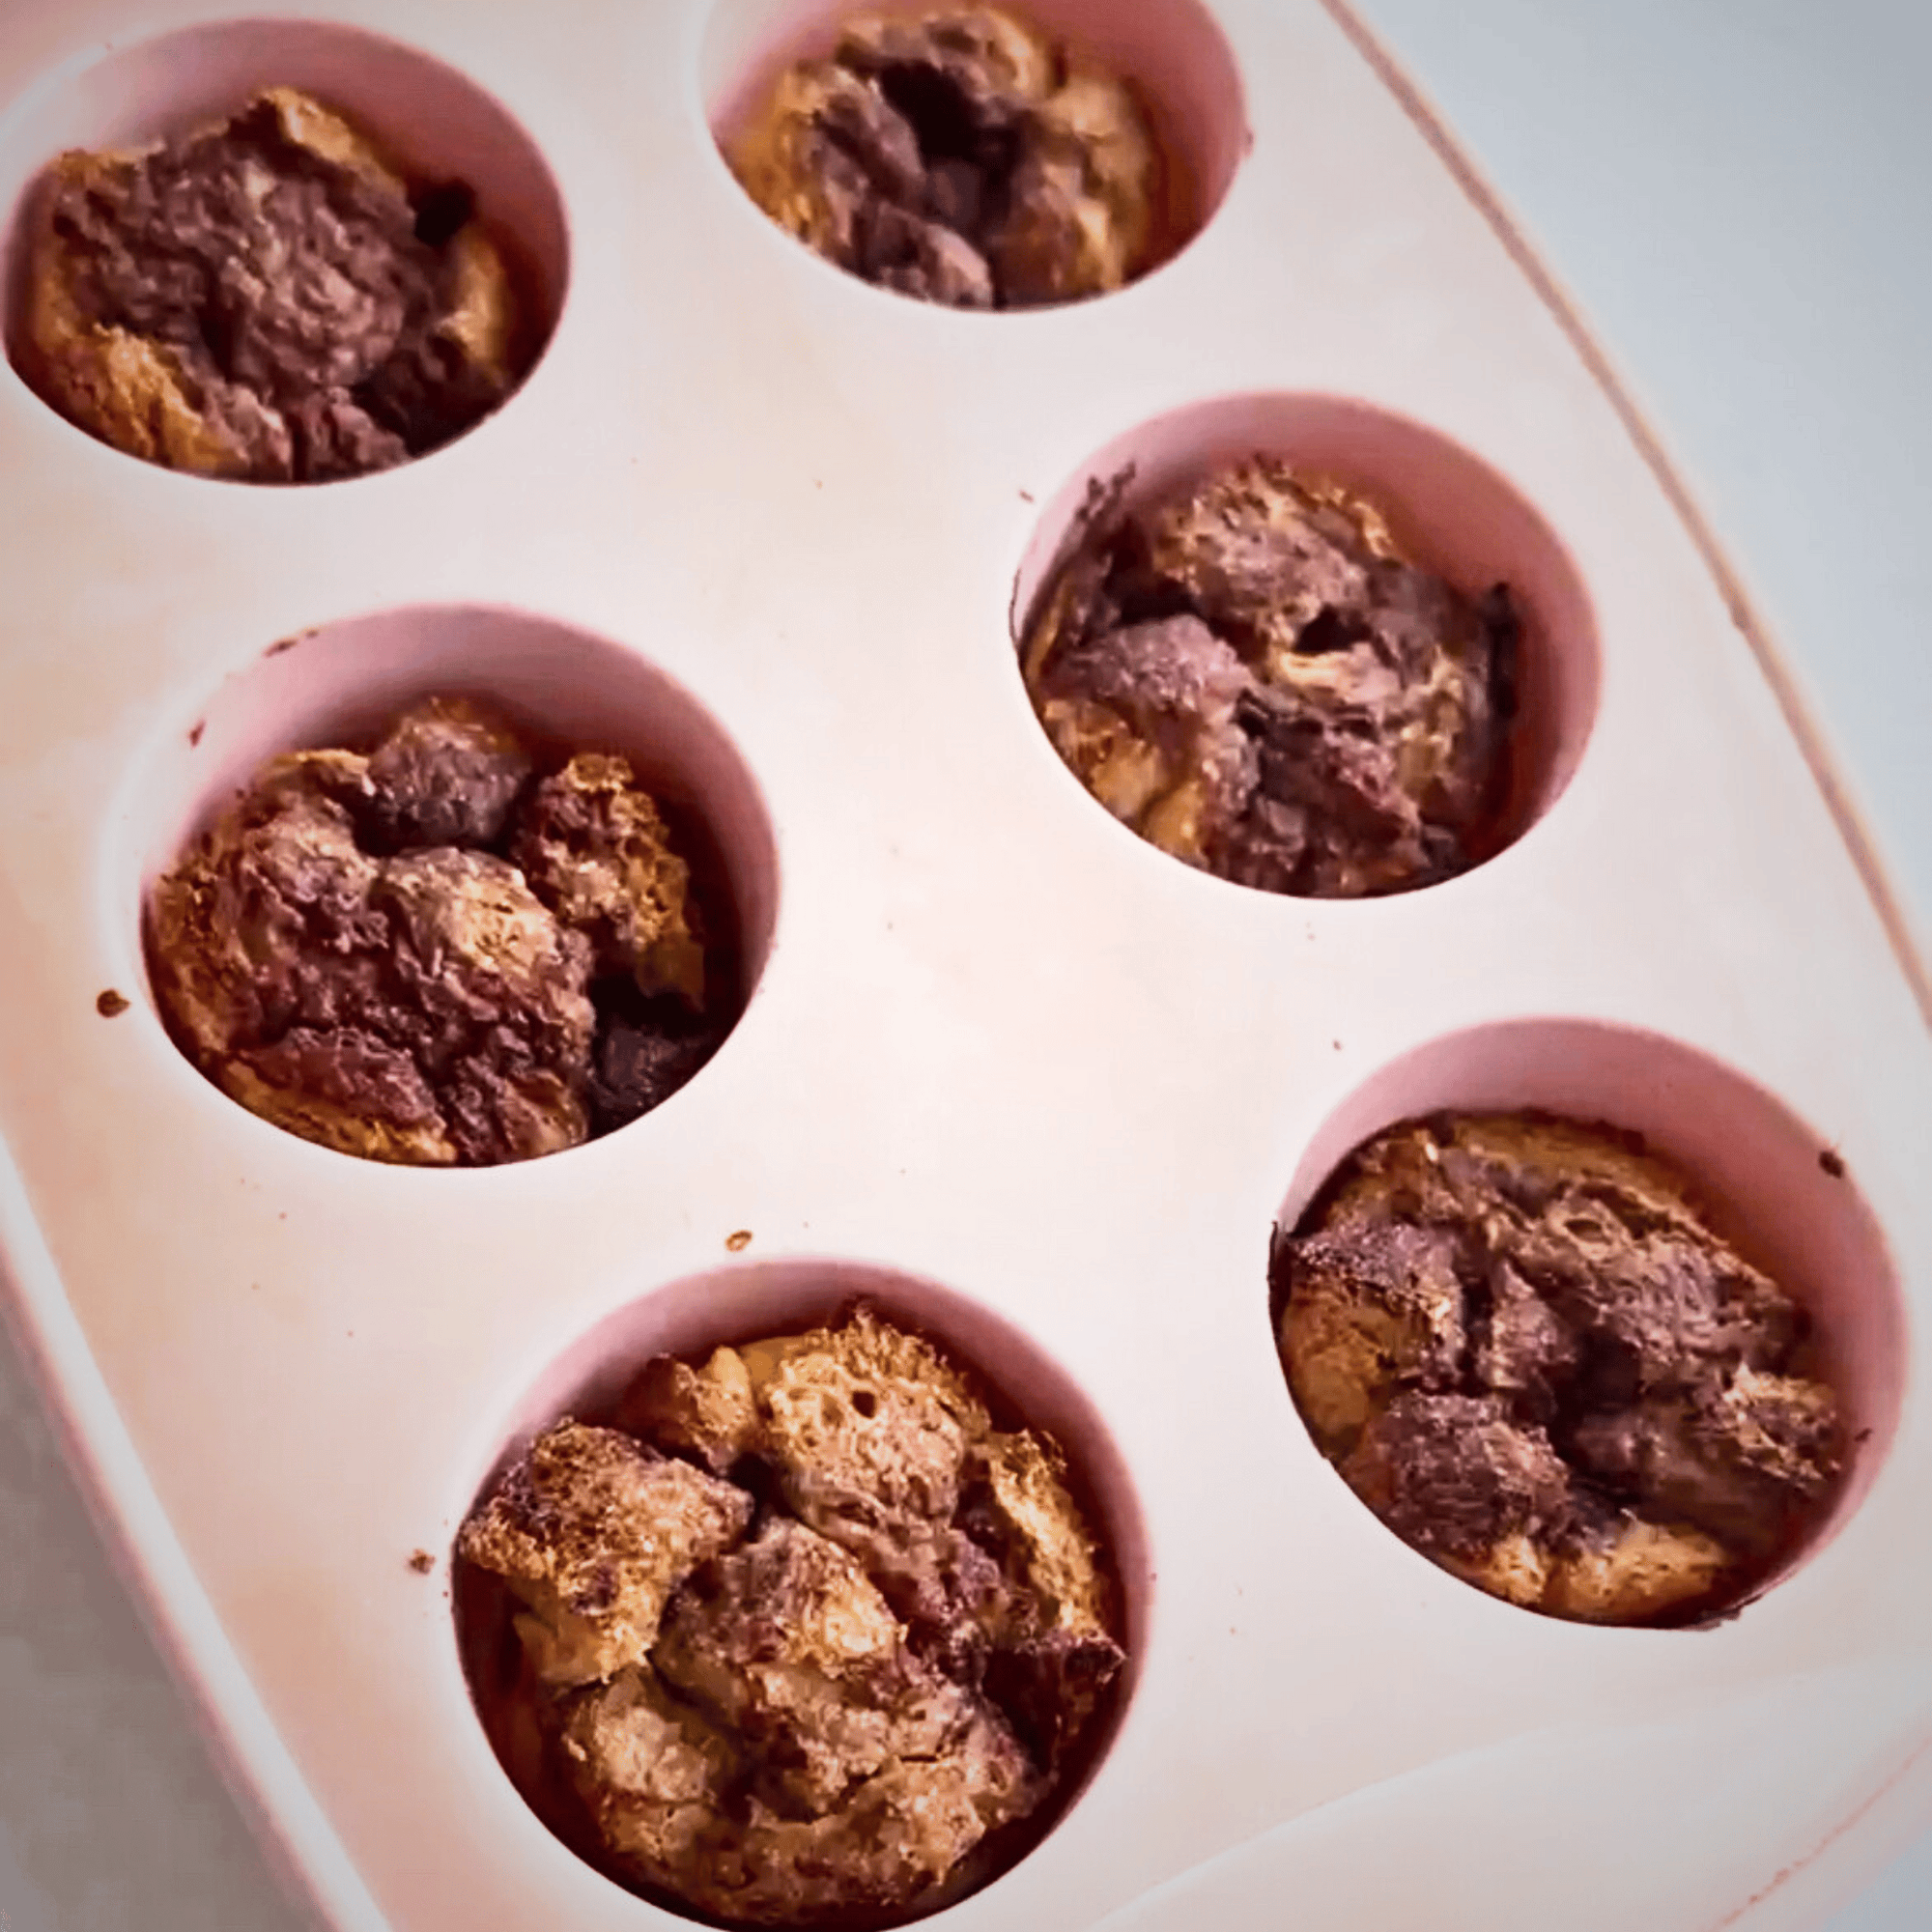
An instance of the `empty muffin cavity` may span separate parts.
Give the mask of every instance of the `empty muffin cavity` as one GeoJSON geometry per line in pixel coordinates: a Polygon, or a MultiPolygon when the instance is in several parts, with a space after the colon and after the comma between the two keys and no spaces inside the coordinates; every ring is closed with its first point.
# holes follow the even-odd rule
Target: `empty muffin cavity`
{"type": "Polygon", "coordinates": [[[1044,516],[1014,589],[1014,639],[1031,701],[1052,745],[1088,792],[1144,839],[1193,867],[1250,888],[1300,896],[1348,899],[1410,890],[1457,876],[1500,852],[1552,803],[1578,758],[1594,703],[1595,641],[1588,601],[1557,539],[1504,481],[1446,438],[1360,405],[1321,398],[1257,397],[1202,405],[1133,431],[1088,464],[1044,516]]]}
{"type": "Polygon", "coordinates": [[[608,1322],[548,1378],[457,1537],[457,1634],[486,1733],[524,1798],[570,1847],[619,1883],[674,1910],[717,1923],[884,1926],[926,1914],[976,1890],[1037,1845],[1093,1771],[1122,1708],[1140,1619],[1132,1525],[1115,1461],[1077,1396],[1030,1349],[931,1286],[868,1268],[780,1263],[681,1283],[608,1322]],[[1006,1374],[997,1384],[980,1372],[989,1339],[1006,1374]]]}
{"type": "Polygon", "coordinates": [[[555,1151],[626,1124],[669,1097],[703,1066],[742,1013],[769,942],[774,881],[769,835],[754,789],[714,726],[678,688],[614,646],[513,612],[450,610],[398,613],[334,626],[272,650],[217,695],[196,732],[157,754],[146,789],[179,787],[180,841],[141,855],[139,901],[151,989],[171,1037],[203,1074],[253,1113],[319,1145],[379,1160],[426,1166],[487,1165],[555,1151]],[[271,724],[284,706],[303,716],[299,726],[271,724]]]}
{"type": "Polygon", "coordinates": [[[1870,1214],[1818,1161],[1819,1142],[1767,1095],[1728,1070],[1662,1039],[1580,1024],[1516,1023],[1439,1044],[1391,1067],[1325,1128],[1295,1184],[1271,1251],[1271,1309],[1287,1381],[1316,1445],[1387,1526],[1440,1566],[1501,1598],[1548,1613],[1596,1623],[1692,1624],[1739,1607],[1818,1547],[1868,1484],[1897,1416],[1897,1287],[1870,1214]]]}
{"type": "Polygon", "coordinates": [[[869,7],[815,1],[721,0],[705,40],[701,80],[713,133],[741,186],[775,223],[839,268],[893,292],[959,308],[1009,309],[1056,305],[1111,292],[1139,279],[1172,257],[1203,227],[1225,192],[1246,142],[1239,79],[1218,27],[1193,0],[1105,10],[1057,0],[1013,8],[960,4],[869,7]]]}
{"type": "Polygon", "coordinates": [[[43,87],[12,115],[0,162],[14,209],[9,244],[7,340],[10,360],[42,399],[87,433],[132,456],[188,473],[259,482],[321,482],[396,467],[462,436],[508,398],[541,355],[556,321],[566,274],[565,225],[554,183],[531,143],[497,102],[441,64],[377,36],[314,23],[258,21],[187,29],[112,51],[43,87]]]}

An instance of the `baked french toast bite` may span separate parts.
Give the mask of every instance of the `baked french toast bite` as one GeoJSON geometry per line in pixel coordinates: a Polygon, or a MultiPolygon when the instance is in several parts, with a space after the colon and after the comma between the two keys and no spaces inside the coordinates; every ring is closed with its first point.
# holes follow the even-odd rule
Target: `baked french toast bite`
{"type": "Polygon", "coordinates": [[[485,1165],[554,1152],[637,1119],[691,1078],[717,1048],[734,1016],[733,990],[708,955],[703,916],[685,855],[623,757],[581,753],[548,775],[511,725],[467,697],[430,697],[400,716],[368,753],[331,748],[274,757],[153,889],[148,917],[149,961],[161,1012],[178,1042],[207,1076],[254,1113],[313,1142],[373,1159],[417,1165],[485,1165]]]}
{"type": "Polygon", "coordinates": [[[1471,598],[1406,556],[1378,508],[1358,494],[1260,454],[1224,468],[1129,513],[1103,490],[1079,539],[1036,601],[1021,645],[1023,671],[1038,718],[1059,755],[1095,799],[1139,836],[1186,864],[1253,889],[1308,897],[1353,898],[1406,891],[1458,875],[1488,856],[1506,810],[1520,623],[1506,585],[1471,598]]]}
{"type": "Polygon", "coordinates": [[[1813,1524],[1832,1495],[1847,1451],[1837,1396],[1812,1367],[1804,1310],[1712,1227],[1685,1177],[1628,1134],[1544,1115],[1446,1115],[1389,1128],[1355,1151],[1294,1233],[1277,1237],[1272,1268],[1283,1367],[1309,1432],[1358,1495],[1406,1543],[1492,1594],[1559,1615],[1598,1622],[1685,1621],[1730,1606],[1813,1524]]]}
{"type": "Polygon", "coordinates": [[[179,470],[260,482],[317,482],[392,468],[454,439],[496,408],[521,381],[533,357],[514,277],[463,182],[409,180],[369,135],[312,96],[283,86],[259,93],[229,119],[135,151],[63,154],[41,184],[30,227],[25,375],[47,402],[83,430],[128,454],[179,470]]]}
{"type": "Polygon", "coordinates": [[[996,1427],[970,1381],[934,1347],[861,1307],[837,1325],[649,1364],[604,1430],[566,1421],[540,1435],[462,1531],[458,1554],[507,1584],[524,1659],[515,1696],[545,1740],[549,1775],[571,1793],[601,1863],[646,1891],[726,1922],[775,1925],[884,1924],[958,1897],[999,1869],[1000,1845],[1070,1776],[1077,1747],[1112,1700],[1123,1662],[1114,1581],[1048,1438],[996,1427]]]}
{"type": "Polygon", "coordinates": [[[963,309],[1020,308],[1068,302],[1119,289],[1152,267],[1162,247],[1163,157],[1132,86],[1070,61],[1065,50],[1012,13],[984,6],[948,6],[903,14],[862,14],[845,25],[830,56],[787,69],[760,112],[726,146],[726,158],[753,200],[781,227],[837,266],[882,288],[963,309]]]}

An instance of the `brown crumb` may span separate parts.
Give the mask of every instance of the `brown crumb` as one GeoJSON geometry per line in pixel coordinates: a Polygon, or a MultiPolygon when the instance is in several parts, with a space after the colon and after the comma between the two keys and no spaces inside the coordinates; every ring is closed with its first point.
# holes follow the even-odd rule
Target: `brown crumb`
{"type": "Polygon", "coordinates": [[[728,1251],[734,1253],[742,1252],[751,1242],[753,1238],[752,1230],[740,1229],[727,1236],[724,1245],[728,1251]]]}
{"type": "Polygon", "coordinates": [[[198,747],[206,729],[206,720],[196,722],[187,734],[187,740],[191,748],[198,747]]]}
{"type": "Polygon", "coordinates": [[[1825,1174],[1833,1179],[1843,1179],[1846,1173],[1846,1167],[1842,1158],[1835,1150],[1828,1149],[1821,1151],[1818,1159],[1818,1164],[1825,1174]]]}
{"type": "Polygon", "coordinates": [[[96,1009],[101,1016],[111,1018],[119,1015],[128,1009],[130,1002],[116,989],[109,988],[99,992],[96,1002],[96,1009]]]}
{"type": "Polygon", "coordinates": [[[304,631],[282,639],[269,646],[263,653],[264,658],[270,658],[284,653],[296,647],[309,636],[313,635],[313,631],[304,631]]]}
{"type": "Polygon", "coordinates": [[[417,1575],[429,1575],[434,1567],[435,1559],[427,1549],[417,1548],[412,1554],[409,1560],[409,1568],[417,1575]]]}

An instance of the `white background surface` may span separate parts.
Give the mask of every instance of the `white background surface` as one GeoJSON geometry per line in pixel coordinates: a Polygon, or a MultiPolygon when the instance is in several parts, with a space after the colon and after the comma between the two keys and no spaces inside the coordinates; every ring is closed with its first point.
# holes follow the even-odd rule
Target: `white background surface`
{"type": "MultiPolygon", "coordinates": [[[[1932,383],[1924,373],[1932,286],[1932,6],[1902,0],[1363,0],[1364,13],[1512,208],[1646,410],[1785,653],[1926,951],[1932,948],[1932,383]]],[[[113,1575],[64,1469],[18,1357],[0,1336],[0,1932],[315,1932],[284,1898],[209,1765],[179,1697],[113,1575]]],[[[1829,1932],[1921,1932],[1932,1923],[1932,1833],[1830,1923],[1829,1932]]]]}

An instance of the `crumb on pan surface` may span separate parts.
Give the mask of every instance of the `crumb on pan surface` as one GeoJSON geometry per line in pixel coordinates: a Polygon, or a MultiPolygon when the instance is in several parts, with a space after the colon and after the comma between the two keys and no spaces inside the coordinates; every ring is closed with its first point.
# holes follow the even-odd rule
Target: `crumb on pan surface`
{"type": "Polygon", "coordinates": [[[1065,302],[1116,290],[1152,267],[1162,248],[1163,159],[1134,89],[1118,77],[1085,69],[1017,14],[989,7],[951,5],[904,14],[860,14],[846,22],[829,58],[797,63],[782,74],[760,113],[726,145],[727,159],[750,196],[778,225],[834,264],[868,281],[917,298],[964,308],[1015,308],[1065,302]]]}
{"type": "Polygon", "coordinates": [[[1284,1370],[1310,1435],[1360,1497],[1404,1541],[1492,1594],[1562,1616],[1601,1622],[1683,1621],[1722,1608],[1763,1577],[1816,1519],[1843,1468],[1846,1436],[1834,1390],[1808,1371],[1807,1323],[1799,1305],[1710,1226],[1684,1175],[1625,1133],[1545,1115],[1445,1115],[1394,1126],[1354,1151],[1293,1235],[1278,1237],[1271,1271],[1284,1370]]]}
{"type": "Polygon", "coordinates": [[[510,271],[462,183],[407,181],[366,134],[313,97],[280,86],[260,92],[229,118],[140,150],[65,153],[41,181],[31,230],[24,373],[45,400],[83,430],[129,455],[187,472],[256,481],[321,481],[386,469],[449,441],[497,407],[526,372],[526,331],[510,271]]]}
{"type": "Polygon", "coordinates": [[[459,1534],[458,1556],[502,1579],[517,1606],[520,1719],[542,1732],[548,1772],[574,1795],[599,1863],[647,1891],[729,1922],[782,1925],[882,1923],[949,1900],[991,1874],[983,1855],[1048,1800],[1112,1693],[1123,1662],[1112,1579],[1051,1443],[1030,1431],[998,1429],[967,1380],[930,1345],[861,1307],[834,1325],[648,1365],[604,1428],[564,1420],[538,1436],[459,1534]]]}
{"type": "Polygon", "coordinates": [[[1358,897],[1412,889],[1457,875],[1487,857],[1506,807],[1520,623],[1506,585],[1473,599],[1404,556],[1376,504],[1272,456],[1256,455],[1219,469],[1129,515],[1096,495],[1093,515],[1035,604],[1021,645],[1024,678],[1048,740],[1092,795],[1142,838],[1191,866],[1254,889],[1312,897],[1358,897]]]}
{"type": "Polygon", "coordinates": [[[326,1147],[378,1160],[421,1165],[487,1164],[556,1151],[639,1117],[687,1081],[714,1052],[731,1022],[730,990],[707,965],[705,928],[688,870],[656,806],[620,757],[582,753],[546,775],[511,726],[469,698],[430,697],[399,716],[370,753],[319,749],[274,757],[152,890],[147,940],[156,996],[172,1034],[205,1074],[257,1115],[326,1147]]]}

